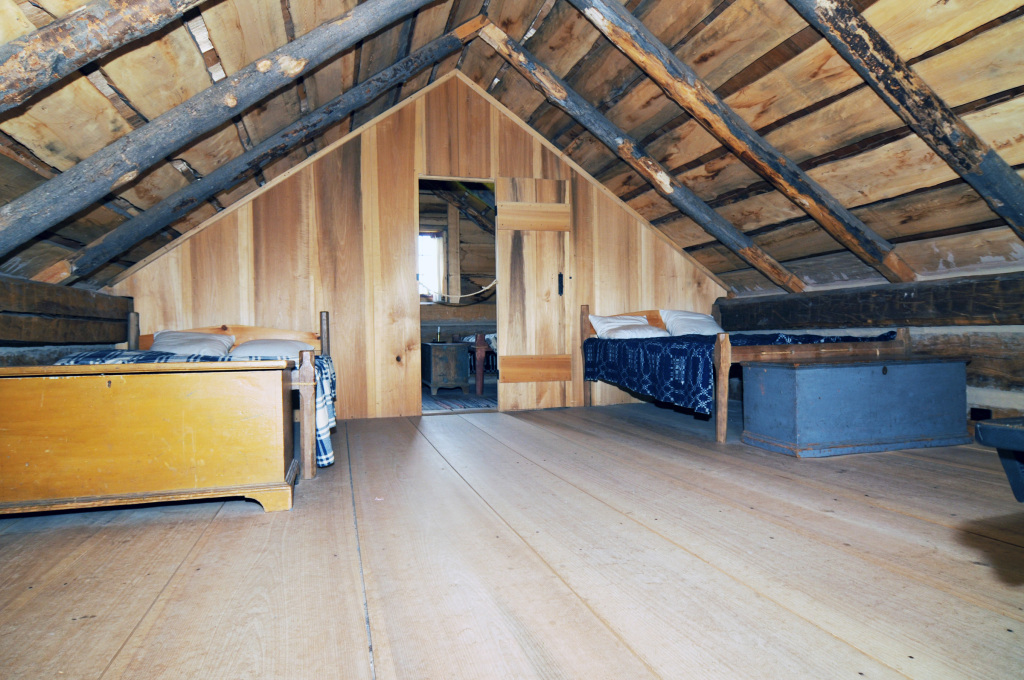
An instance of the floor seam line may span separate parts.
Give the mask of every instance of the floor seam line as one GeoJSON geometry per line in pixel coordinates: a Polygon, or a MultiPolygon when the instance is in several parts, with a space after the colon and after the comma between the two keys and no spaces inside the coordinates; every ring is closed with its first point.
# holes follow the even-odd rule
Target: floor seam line
{"type": "Polygon", "coordinates": [[[354,486],[354,477],[352,471],[352,455],[348,427],[345,432],[350,491],[353,514],[353,523],[355,534],[357,556],[358,560],[364,610],[364,620],[367,639],[368,659],[371,678],[376,680],[374,657],[368,600],[358,523],[357,511],[354,486]]]}

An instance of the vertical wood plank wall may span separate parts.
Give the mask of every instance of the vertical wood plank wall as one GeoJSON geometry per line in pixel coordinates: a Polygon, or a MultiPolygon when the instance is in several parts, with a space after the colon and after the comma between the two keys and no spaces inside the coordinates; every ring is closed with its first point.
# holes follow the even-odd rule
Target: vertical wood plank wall
{"type": "MultiPolygon", "coordinates": [[[[339,379],[338,415],[342,418],[412,415],[420,412],[419,302],[415,280],[419,176],[476,178],[494,182],[499,177],[562,180],[569,182],[572,223],[566,290],[566,334],[579,338],[578,305],[589,304],[596,315],[662,307],[710,312],[713,301],[725,291],[708,275],[602,187],[574,167],[473,84],[455,72],[425,92],[353,133],[220,215],[139,266],[110,290],[134,297],[142,332],[230,323],[292,328],[316,328],[320,309],[331,311],[332,350],[339,379]]],[[[573,380],[562,403],[542,405],[582,405],[582,357],[573,339],[573,380]]],[[[593,391],[595,405],[628,401],[628,394],[603,384],[593,391]]],[[[517,399],[514,407],[533,408],[529,400],[517,399]]]]}

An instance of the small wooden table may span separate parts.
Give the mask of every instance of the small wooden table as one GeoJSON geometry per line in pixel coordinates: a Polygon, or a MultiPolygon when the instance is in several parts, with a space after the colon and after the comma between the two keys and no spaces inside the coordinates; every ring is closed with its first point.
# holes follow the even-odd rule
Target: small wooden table
{"type": "Polygon", "coordinates": [[[422,344],[422,382],[430,388],[432,395],[436,395],[439,388],[461,388],[465,394],[469,394],[469,352],[470,344],[463,342],[428,342],[422,344]]]}
{"type": "Polygon", "coordinates": [[[743,363],[744,419],[742,442],[799,457],[817,457],[876,451],[964,444],[972,441],[967,433],[966,378],[966,359],[924,356],[903,356],[886,358],[839,358],[743,363]]]}

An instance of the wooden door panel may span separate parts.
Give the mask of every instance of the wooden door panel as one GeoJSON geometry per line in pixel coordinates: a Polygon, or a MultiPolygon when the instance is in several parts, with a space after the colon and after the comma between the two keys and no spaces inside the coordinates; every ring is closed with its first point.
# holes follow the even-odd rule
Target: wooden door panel
{"type": "Polygon", "coordinates": [[[499,368],[499,405],[504,410],[566,406],[566,382],[572,380],[571,345],[567,287],[569,258],[572,251],[571,207],[568,202],[566,182],[559,180],[536,180],[529,178],[503,178],[498,181],[496,189],[498,209],[497,222],[499,368]]]}

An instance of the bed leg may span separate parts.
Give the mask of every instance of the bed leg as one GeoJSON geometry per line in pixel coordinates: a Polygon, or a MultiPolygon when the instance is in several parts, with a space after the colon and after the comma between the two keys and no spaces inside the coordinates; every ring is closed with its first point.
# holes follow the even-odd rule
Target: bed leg
{"type": "Polygon", "coordinates": [[[474,348],[476,364],[475,378],[476,388],[476,394],[479,396],[483,394],[484,384],[484,366],[486,357],[486,353],[488,346],[486,342],[484,333],[476,333],[474,348]]]}
{"type": "Polygon", "coordinates": [[[299,410],[301,479],[313,479],[316,475],[316,463],[315,459],[316,445],[316,418],[315,407],[316,393],[315,376],[312,352],[301,351],[296,387],[299,391],[299,410]]]}
{"type": "Polygon", "coordinates": [[[726,440],[728,421],[728,405],[729,373],[731,366],[731,345],[727,333],[717,334],[714,357],[715,403],[716,441],[723,444],[726,440]]]}

